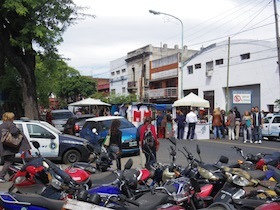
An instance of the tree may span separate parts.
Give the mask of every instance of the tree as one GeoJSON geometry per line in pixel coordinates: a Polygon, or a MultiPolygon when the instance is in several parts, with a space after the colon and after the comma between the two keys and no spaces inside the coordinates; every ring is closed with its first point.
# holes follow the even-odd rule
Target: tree
{"type": "Polygon", "coordinates": [[[44,53],[46,56],[56,54],[57,52],[56,46],[62,42],[62,34],[68,26],[74,23],[81,14],[77,12],[83,8],[78,8],[73,2],[72,0],[30,0],[26,1],[18,0],[0,0],[0,75],[5,75],[5,60],[7,60],[18,72],[21,78],[18,82],[20,82],[22,87],[23,101],[23,105],[26,116],[32,119],[39,119],[39,115],[36,90],[35,67],[36,62],[35,60],[36,54],[44,53]]]}
{"type": "Polygon", "coordinates": [[[88,97],[96,92],[96,84],[94,80],[86,76],[82,76],[76,75],[77,76],[65,77],[61,78],[58,91],[57,94],[60,99],[61,102],[67,104],[70,102],[77,101],[82,99],[88,97]]]}

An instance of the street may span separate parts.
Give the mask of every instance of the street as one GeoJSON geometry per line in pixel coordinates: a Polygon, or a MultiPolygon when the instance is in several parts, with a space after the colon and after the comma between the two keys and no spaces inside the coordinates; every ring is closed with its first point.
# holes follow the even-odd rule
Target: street
{"type": "MultiPolygon", "coordinates": [[[[183,140],[176,140],[177,155],[176,164],[180,165],[185,166],[187,165],[187,161],[183,154],[177,150],[179,149],[183,150],[184,145],[194,156],[194,157],[199,158],[196,152],[197,145],[200,147],[202,161],[206,162],[213,163],[217,161],[221,155],[227,156],[229,159],[229,163],[236,163],[237,160],[243,158],[231,147],[235,146],[239,147],[243,149],[245,155],[249,153],[253,154],[262,153],[269,154],[276,151],[280,151],[280,142],[272,141],[265,141],[261,144],[249,144],[251,143],[244,144],[242,138],[237,141],[231,141],[223,139],[221,140],[197,140],[193,141],[183,140]]],[[[170,163],[171,159],[169,153],[171,144],[173,145],[169,140],[165,139],[160,139],[160,148],[157,154],[157,158],[158,162],[165,163],[170,163]]],[[[145,157],[137,156],[130,157],[126,157],[122,158],[122,168],[129,158],[133,158],[133,167],[141,167],[141,163],[144,164],[145,162],[145,157]]],[[[0,191],[7,191],[11,183],[7,182],[8,183],[0,183],[0,191]]],[[[68,165],[61,165],[63,169],[68,165]]],[[[112,169],[117,168],[113,164],[112,169]]]]}

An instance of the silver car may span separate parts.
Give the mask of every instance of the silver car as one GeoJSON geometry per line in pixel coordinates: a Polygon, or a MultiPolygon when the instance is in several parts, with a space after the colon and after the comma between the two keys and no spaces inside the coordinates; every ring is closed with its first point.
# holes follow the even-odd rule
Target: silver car
{"type": "Polygon", "coordinates": [[[51,111],[52,115],[52,122],[53,126],[57,128],[59,131],[63,131],[64,130],[64,126],[66,123],[68,119],[69,118],[73,116],[74,114],[69,110],[53,110],[51,111]]]}

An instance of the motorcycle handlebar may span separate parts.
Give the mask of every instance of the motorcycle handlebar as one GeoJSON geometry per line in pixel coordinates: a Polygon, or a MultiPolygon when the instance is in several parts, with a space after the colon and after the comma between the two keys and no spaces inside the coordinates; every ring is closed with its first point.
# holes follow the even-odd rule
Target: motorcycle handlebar
{"type": "Polygon", "coordinates": [[[69,183],[75,182],[74,181],[69,174],[68,174],[64,171],[62,170],[57,166],[49,160],[45,158],[44,159],[44,160],[54,172],[60,176],[64,181],[64,182],[69,183]]]}

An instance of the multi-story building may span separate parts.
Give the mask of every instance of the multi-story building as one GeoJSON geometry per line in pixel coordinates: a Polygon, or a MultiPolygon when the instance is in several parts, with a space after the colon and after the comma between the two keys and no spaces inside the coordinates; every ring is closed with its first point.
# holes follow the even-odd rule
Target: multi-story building
{"type": "Polygon", "coordinates": [[[126,56],[123,57],[110,62],[110,92],[117,95],[126,95],[128,94],[127,87],[127,67],[125,59],[126,59],[126,56]]]}
{"type": "MultiPolygon", "coordinates": [[[[150,91],[150,88],[157,89],[169,87],[173,87],[174,89],[171,88],[172,94],[177,99],[178,76],[179,62],[180,55],[181,49],[179,49],[177,45],[173,48],[167,48],[167,44],[164,44],[163,47],[153,47],[152,45],[148,45],[133,51],[129,52],[126,59],[127,66],[128,84],[128,92],[133,93],[139,96],[139,101],[146,102],[150,102],[150,100],[156,102],[160,102],[156,100],[162,98],[162,93],[158,94],[154,91],[150,91]],[[170,74],[173,79],[170,83],[165,80],[169,80],[170,74]],[[154,61],[154,64],[151,63],[154,61]],[[171,70],[168,72],[166,71],[171,70]]],[[[183,53],[183,58],[189,53],[185,46],[183,53]]],[[[174,101],[172,97],[171,100],[165,100],[161,102],[170,103],[174,101]]],[[[162,90],[163,92],[166,90],[162,90]]]]}
{"type": "Polygon", "coordinates": [[[231,42],[227,41],[214,44],[202,49],[186,61],[184,62],[183,73],[183,86],[184,96],[192,92],[210,101],[211,111],[216,107],[224,109],[230,109],[236,105],[242,114],[246,109],[250,111],[252,106],[258,106],[260,110],[269,111],[274,111],[275,100],[280,98],[280,75],[277,62],[277,48],[275,42],[252,40],[236,40],[231,42]]]}
{"type": "Polygon", "coordinates": [[[97,83],[97,91],[103,93],[103,95],[109,95],[109,87],[110,89],[109,79],[107,78],[93,78],[97,83]]]}

